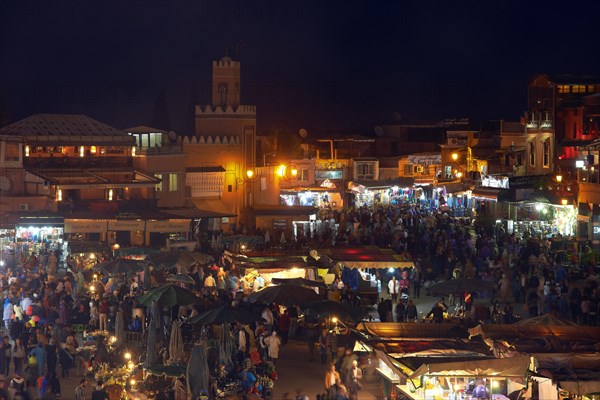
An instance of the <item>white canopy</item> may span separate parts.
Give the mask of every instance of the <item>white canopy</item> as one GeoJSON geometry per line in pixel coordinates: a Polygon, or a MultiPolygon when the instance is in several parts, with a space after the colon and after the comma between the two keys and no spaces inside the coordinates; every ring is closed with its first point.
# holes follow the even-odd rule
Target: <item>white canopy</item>
{"type": "Polygon", "coordinates": [[[485,360],[474,360],[455,362],[433,363],[423,364],[409,376],[409,379],[414,379],[424,375],[435,376],[477,376],[486,377],[484,376],[494,377],[492,376],[511,378],[525,378],[532,361],[531,357],[527,356],[517,356],[519,357],[485,360]]]}

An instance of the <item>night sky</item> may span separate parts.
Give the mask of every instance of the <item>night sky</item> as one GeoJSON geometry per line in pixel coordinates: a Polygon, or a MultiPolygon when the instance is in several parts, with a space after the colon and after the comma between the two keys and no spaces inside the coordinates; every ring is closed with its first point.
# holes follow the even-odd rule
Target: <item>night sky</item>
{"type": "Polygon", "coordinates": [[[0,2],[0,93],[3,111],[14,121],[37,112],[84,113],[119,128],[150,123],[158,93],[165,91],[173,127],[178,133],[190,134],[189,105],[194,94],[202,104],[209,99],[211,62],[226,53],[242,62],[242,103],[258,105],[259,133],[281,128],[296,132],[302,126],[314,134],[345,130],[372,132],[374,125],[394,122],[394,111],[404,122],[433,121],[445,118],[468,117],[477,121],[502,118],[516,121],[525,108],[528,81],[535,72],[574,73],[600,73],[599,28],[597,18],[600,7],[597,1],[449,1],[435,0],[394,1],[206,0],[93,0],[52,1],[4,0],[0,2]]]}

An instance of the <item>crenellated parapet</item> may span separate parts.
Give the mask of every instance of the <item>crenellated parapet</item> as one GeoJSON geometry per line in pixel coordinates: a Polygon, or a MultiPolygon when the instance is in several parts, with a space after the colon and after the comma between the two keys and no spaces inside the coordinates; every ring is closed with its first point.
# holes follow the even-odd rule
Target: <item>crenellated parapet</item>
{"type": "Polygon", "coordinates": [[[240,62],[238,61],[234,61],[229,57],[225,56],[218,61],[213,61],[213,68],[219,67],[222,68],[240,68],[240,62]]]}
{"type": "Polygon", "coordinates": [[[240,105],[236,107],[232,107],[231,105],[224,106],[200,105],[195,105],[195,115],[200,117],[211,116],[245,116],[256,117],[256,106],[252,105],[240,105]]]}

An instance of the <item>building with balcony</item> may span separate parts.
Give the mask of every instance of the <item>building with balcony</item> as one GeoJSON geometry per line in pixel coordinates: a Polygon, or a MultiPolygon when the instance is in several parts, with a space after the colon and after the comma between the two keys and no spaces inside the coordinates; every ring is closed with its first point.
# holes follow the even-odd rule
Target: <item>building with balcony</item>
{"type": "Polygon", "coordinates": [[[528,113],[530,117],[528,121],[528,128],[543,131],[553,131],[558,144],[564,139],[579,139],[584,133],[584,125],[582,109],[582,98],[586,96],[600,92],[600,76],[579,74],[546,74],[542,73],[534,76],[530,81],[528,87],[528,113]]]}
{"type": "Polygon", "coordinates": [[[166,237],[173,234],[187,236],[189,229],[189,221],[159,211],[154,193],[156,186],[162,184],[162,180],[142,168],[143,164],[134,162],[137,150],[135,137],[84,115],[48,114],[36,114],[0,129],[0,140],[2,144],[2,207],[3,223],[14,228],[16,238],[20,240],[31,240],[52,237],[66,242],[75,240],[106,241],[123,245],[132,244],[164,244],[166,237]]]}

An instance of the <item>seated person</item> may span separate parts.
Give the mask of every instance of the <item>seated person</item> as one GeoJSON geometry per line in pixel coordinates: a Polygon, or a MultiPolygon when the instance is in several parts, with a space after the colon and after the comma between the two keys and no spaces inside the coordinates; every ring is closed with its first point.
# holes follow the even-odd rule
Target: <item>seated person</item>
{"type": "Polygon", "coordinates": [[[250,352],[250,359],[253,366],[256,366],[262,364],[262,360],[259,352],[256,346],[252,346],[250,352]]]}
{"type": "Polygon", "coordinates": [[[238,378],[240,382],[242,388],[244,392],[248,392],[254,385],[257,380],[256,376],[253,371],[249,369],[245,369],[238,374],[238,378]]]}
{"type": "Polygon", "coordinates": [[[129,330],[135,332],[141,332],[142,330],[142,326],[140,317],[137,314],[134,319],[129,326],[129,330]]]}

